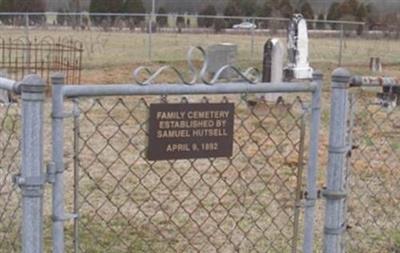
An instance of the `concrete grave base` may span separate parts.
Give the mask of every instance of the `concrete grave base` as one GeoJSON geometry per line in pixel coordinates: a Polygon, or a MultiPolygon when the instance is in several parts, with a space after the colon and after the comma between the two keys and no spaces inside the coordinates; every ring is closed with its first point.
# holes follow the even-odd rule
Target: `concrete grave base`
{"type": "Polygon", "coordinates": [[[294,67],[296,68],[289,68],[285,70],[285,76],[287,80],[296,79],[312,79],[313,71],[314,70],[310,67],[306,68],[298,68],[294,67]]]}

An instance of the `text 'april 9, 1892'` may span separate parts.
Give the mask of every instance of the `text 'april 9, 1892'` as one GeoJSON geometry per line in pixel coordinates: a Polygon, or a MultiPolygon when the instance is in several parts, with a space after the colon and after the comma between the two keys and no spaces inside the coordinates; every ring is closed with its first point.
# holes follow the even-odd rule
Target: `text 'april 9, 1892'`
{"type": "Polygon", "coordinates": [[[148,159],[153,160],[182,159],[197,158],[220,157],[227,157],[232,156],[234,115],[234,105],[231,103],[223,103],[217,104],[200,103],[196,104],[150,104],[149,134],[148,159]]]}

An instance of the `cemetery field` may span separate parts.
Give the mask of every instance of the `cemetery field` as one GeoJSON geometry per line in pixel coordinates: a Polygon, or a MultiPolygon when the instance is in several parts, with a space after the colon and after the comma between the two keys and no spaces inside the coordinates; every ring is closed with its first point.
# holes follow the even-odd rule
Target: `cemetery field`
{"type": "MultiPolygon", "coordinates": [[[[230,34],[189,34],[167,33],[156,33],[151,36],[151,44],[152,64],[149,59],[149,49],[150,39],[148,34],[144,33],[115,32],[81,31],[61,30],[57,31],[49,30],[33,30],[29,32],[30,38],[65,38],[81,41],[83,45],[82,83],[103,83],[132,82],[131,73],[134,68],[140,65],[151,65],[156,66],[170,64],[181,69],[187,69],[186,59],[188,49],[192,46],[201,46],[205,48],[209,45],[222,42],[238,44],[238,53],[237,66],[244,68],[251,66],[261,68],[262,61],[263,45],[270,35],[261,36],[257,35],[252,38],[251,34],[234,35],[230,34]]],[[[399,75],[400,71],[396,70],[400,64],[398,57],[400,50],[398,46],[399,41],[379,38],[374,39],[357,38],[344,38],[342,56],[343,66],[348,67],[359,74],[368,74],[369,57],[381,57],[385,74],[390,75],[399,75]]],[[[340,38],[334,37],[310,38],[310,61],[313,68],[322,70],[326,77],[330,75],[331,71],[338,66],[340,47],[340,38]]],[[[25,35],[23,29],[5,30],[3,34],[17,38],[25,35]]],[[[160,81],[175,82],[173,76],[167,73],[160,81]]],[[[196,54],[195,59],[200,60],[200,54],[196,54]]],[[[284,43],[287,38],[280,38],[284,43]]]]}
{"type": "MultiPolygon", "coordinates": [[[[232,95],[224,97],[220,95],[202,96],[188,96],[188,102],[235,102],[235,116],[234,156],[230,159],[208,159],[154,162],[146,160],[148,111],[150,103],[170,102],[181,103],[187,102],[178,96],[152,96],[117,98],[81,99],[78,106],[80,110],[79,120],[65,118],[65,172],[66,206],[68,211],[74,210],[74,192],[78,199],[77,210],[80,214],[79,232],[82,252],[173,251],[170,249],[197,249],[203,245],[216,244],[222,252],[245,251],[253,246],[261,252],[273,242],[273,248],[292,253],[291,247],[300,248],[301,239],[293,246],[294,238],[302,238],[304,218],[300,204],[305,184],[304,180],[306,168],[301,160],[308,157],[310,97],[305,94],[285,95],[285,103],[277,106],[259,103],[256,107],[251,107],[244,96],[232,95]],[[260,233],[266,238],[258,239],[260,233]]],[[[152,34],[152,62],[149,58],[149,35],[144,33],[81,31],[31,30],[28,35],[32,38],[63,38],[81,41],[83,46],[81,83],[133,83],[132,70],[142,65],[149,66],[155,70],[162,65],[171,65],[182,71],[190,79],[186,55],[191,46],[207,46],[215,43],[226,42],[237,44],[239,50],[237,64],[242,70],[253,65],[261,70],[263,46],[269,35],[262,36],[215,34],[152,34]]],[[[398,244],[398,224],[396,215],[376,226],[374,218],[380,215],[381,205],[392,205],[398,180],[394,172],[397,157],[382,158],[399,150],[397,143],[379,141],[377,134],[384,128],[392,129],[399,116],[398,112],[389,112],[389,121],[384,120],[388,115],[380,106],[372,103],[374,97],[363,96],[367,101],[357,101],[363,106],[356,119],[355,135],[361,139],[359,151],[354,151],[357,162],[353,163],[355,178],[366,183],[366,191],[354,191],[363,200],[351,199],[349,203],[349,213],[371,207],[367,216],[351,215],[350,224],[354,226],[349,244],[354,248],[353,252],[391,252],[398,244]],[[376,201],[374,193],[388,188],[390,193],[376,201]],[[383,167],[387,170],[381,173],[378,181],[374,172],[383,167]],[[359,220],[368,225],[359,227],[359,220]],[[368,231],[368,237],[362,232],[365,227],[368,231]],[[383,166],[380,161],[390,161],[383,166]],[[382,231],[386,232],[384,236],[378,237],[382,231]]],[[[356,74],[368,74],[369,57],[381,57],[385,75],[400,76],[400,50],[397,40],[344,38],[342,63],[356,74]]],[[[338,66],[340,38],[320,38],[310,39],[310,61],[313,68],[322,70],[325,75],[325,90],[329,89],[330,74],[338,66]]],[[[318,152],[320,162],[317,180],[318,189],[323,189],[326,177],[330,100],[330,93],[323,94],[320,148],[318,152]]],[[[322,224],[324,210],[320,199],[317,203],[317,245],[321,244],[322,224]]],[[[73,220],[66,222],[66,244],[68,249],[73,249],[73,220]]],[[[180,82],[174,72],[166,72],[156,81],[171,83],[180,82]]],[[[50,144],[51,117],[45,117],[45,143],[50,144]]],[[[22,37],[25,31],[16,29],[3,31],[4,36],[22,37]]],[[[46,222],[46,248],[50,245],[50,218],[46,222]]],[[[200,68],[203,61],[200,53],[195,53],[193,62],[200,68]]],[[[46,161],[50,160],[51,146],[47,145],[44,150],[46,161]]],[[[71,112],[74,106],[69,100],[64,111],[71,112]]],[[[45,101],[45,114],[50,115],[50,103],[45,101]]],[[[17,124],[7,119],[9,131],[17,124]]],[[[50,217],[50,205],[45,205],[46,217],[50,217]]],[[[201,250],[212,253],[212,246],[201,250]]],[[[50,191],[46,191],[46,199],[50,198],[50,191]]],[[[356,183],[350,182],[355,190],[356,183]]]]}

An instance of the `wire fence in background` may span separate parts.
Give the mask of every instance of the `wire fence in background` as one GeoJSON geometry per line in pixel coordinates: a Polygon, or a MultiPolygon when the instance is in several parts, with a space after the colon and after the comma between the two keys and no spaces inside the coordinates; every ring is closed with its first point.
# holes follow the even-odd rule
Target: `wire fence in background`
{"type": "Polygon", "coordinates": [[[72,38],[51,36],[42,34],[44,35],[38,37],[32,36],[20,36],[0,37],[0,69],[6,72],[9,77],[15,80],[22,80],[26,75],[35,73],[41,76],[49,86],[50,80],[50,75],[55,72],[60,71],[66,73],[66,83],[79,84],[81,79],[82,57],[82,44],[72,38]]]}
{"type": "MultiPolygon", "coordinates": [[[[2,29],[6,29],[11,35],[16,34],[28,36],[50,35],[67,36],[83,42],[85,54],[85,67],[93,68],[110,64],[110,59],[118,65],[131,64],[147,61],[163,62],[184,61],[187,49],[195,44],[205,47],[211,44],[226,42],[238,44],[238,63],[253,63],[262,62],[263,46],[267,39],[271,37],[277,37],[286,42],[286,31],[289,19],[279,18],[212,16],[188,15],[171,14],[167,15],[157,14],[153,15],[147,14],[73,13],[0,13],[0,18],[3,22],[2,29]]],[[[363,23],[339,21],[312,21],[308,21],[310,44],[310,60],[312,64],[357,65],[369,65],[369,57],[381,57],[383,63],[390,64],[396,62],[393,54],[382,48],[390,48],[396,51],[396,32],[380,31],[367,31],[363,23]]]]}

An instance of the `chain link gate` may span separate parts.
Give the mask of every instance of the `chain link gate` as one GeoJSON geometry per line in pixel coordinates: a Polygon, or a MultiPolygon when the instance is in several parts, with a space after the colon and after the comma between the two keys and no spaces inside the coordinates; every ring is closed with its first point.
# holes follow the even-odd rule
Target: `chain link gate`
{"type": "Polygon", "coordinates": [[[97,99],[88,106],[81,103],[81,115],[78,136],[80,144],[78,152],[74,156],[77,160],[80,172],[75,195],[79,198],[76,209],[79,214],[79,233],[75,237],[88,238],[92,243],[82,243],[80,248],[82,252],[99,251],[113,251],[121,246],[127,252],[158,252],[162,250],[184,252],[196,251],[201,252],[221,252],[244,251],[268,249],[272,251],[288,251],[293,246],[297,248],[297,235],[293,231],[299,229],[299,206],[295,199],[301,190],[302,164],[301,159],[304,147],[304,130],[302,102],[296,99],[290,104],[275,108],[267,105],[263,108],[265,115],[259,115],[253,110],[249,110],[244,100],[239,97],[210,99],[202,98],[195,98],[191,96],[181,101],[174,97],[167,99],[177,102],[217,102],[221,99],[228,101],[242,101],[236,105],[236,110],[243,112],[236,114],[234,149],[232,159],[208,159],[150,162],[146,160],[147,112],[150,103],[158,103],[157,99],[97,99]],[[265,233],[265,240],[259,235],[265,233]]]}
{"type": "Polygon", "coordinates": [[[321,74],[316,74],[312,83],[252,84],[248,82],[186,85],[180,84],[150,85],[95,85],[63,86],[63,76],[57,75],[53,79],[53,156],[55,175],[53,189],[53,252],[73,251],[78,252],[261,252],[312,252],[315,203],[317,192],[315,184],[316,176],[320,104],[321,74]],[[153,103],[225,103],[230,102],[235,104],[234,145],[232,157],[182,160],[150,161],[146,158],[149,105],[153,103]],[[278,92],[285,93],[283,102],[276,104],[260,103],[253,105],[245,98],[248,94],[278,92]],[[305,124],[311,120],[309,142],[305,141],[305,124]],[[72,217],[73,223],[67,222],[65,233],[71,240],[67,240],[64,246],[64,221],[72,217]],[[73,119],[64,119],[67,114],[72,111],[73,119]],[[64,156],[69,157],[65,171],[64,156]],[[306,163],[304,149],[309,150],[306,163]],[[63,194],[64,184],[69,186],[63,194]],[[67,131],[63,140],[63,128],[67,131]],[[72,215],[65,214],[65,210],[70,211],[72,215]]]}

